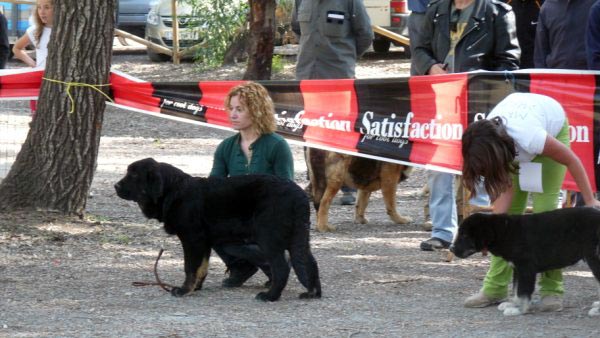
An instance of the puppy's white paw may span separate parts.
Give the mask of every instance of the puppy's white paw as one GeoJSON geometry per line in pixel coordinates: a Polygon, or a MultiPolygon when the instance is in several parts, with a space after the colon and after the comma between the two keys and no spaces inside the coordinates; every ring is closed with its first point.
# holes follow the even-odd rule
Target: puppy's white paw
{"type": "Polygon", "coordinates": [[[503,315],[506,316],[514,316],[521,315],[523,314],[519,308],[517,307],[509,307],[505,309],[504,308],[503,315]]]}
{"type": "Polygon", "coordinates": [[[592,308],[600,308],[600,301],[595,301],[594,303],[593,301],[592,308]]]}
{"type": "Polygon", "coordinates": [[[497,308],[499,309],[497,310],[504,312],[506,309],[511,308],[515,308],[517,307],[517,305],[510,301],[507,301],[500,303],[497,308]]]}
{"type": "Polygon", "coordinates": [[[599,316],[600,314],[600,308],[598,307],[593,307],[588,313],[589,316],[592,317],[599,316]]]}

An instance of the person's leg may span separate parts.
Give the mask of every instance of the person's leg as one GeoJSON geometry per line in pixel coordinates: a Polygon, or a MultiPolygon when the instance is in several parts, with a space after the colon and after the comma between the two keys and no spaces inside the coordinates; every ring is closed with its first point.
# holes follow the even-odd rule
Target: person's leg
{"type": "MultiPolygon", "coordinates": [[[[533,212],[537,213],[556,209],[559,197],[559,192],[566,173],[566,167],[554,161],[547,157],[539,156],[533,162],[542,163],[542,179],[543,193],[539,193],[533,194],[533,212]]],[[[540,294],[542,297],[547,296],[562,296],[564,293],[564,289],[562,273],[560,269],[556,269],[543,272],[539,280],[538,284],[540,288],[540,294]]]]}
{"type": "Polygon", "coordinates": [[[244,284],[243,283],[254,275],[258,269],[256,264],[254,264],[243,257],[243,250],[239,249],[244,245],[240,244],[221,244],[213,246],[213,249],[225,264],[229,272],[229,276],[222,281],[222,285],[225,287],[238,287],[244,284]]]}
{"type": "MultiPolygon", "coordinates": [[[[505,260],[497,256],[491,255],[490,264],[488,271],[485,276],[482,289],[477,293],[467,298],[464,303],[464,307],[484,307],[496,304],[506,298],[508,294],[508,287],[511,282],[513,274],[513,269],[505,260]]],[[[513,189],[514,191],[511,206],[508,212],[510,214],[520,214],[524,212],[527,203],[528,193],[519,189],[519,180],[517,176],[513,176],[513,189]]]]}
{"type": "Polygon", "coordinates": [[[457,214],[454,190],[454,175],[452,174],[434,171],[428,171],[428,183],[430,190],[429,203],[429,207],[432,224],[432,238],[421,243],[421,250],[430,251],[434,249],[447,248],[453,240],[457,230],[457,214]]]}

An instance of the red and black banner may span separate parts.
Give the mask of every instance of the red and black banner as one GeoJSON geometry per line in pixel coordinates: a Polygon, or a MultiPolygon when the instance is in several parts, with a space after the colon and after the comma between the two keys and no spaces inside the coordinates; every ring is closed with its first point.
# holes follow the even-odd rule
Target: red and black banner
{"type": "MultiPolygon", "coordinates": [[[[583,162],[595,190],[600,185],[599,150],[600,113],[599,72],[543,71],[534,70],[513,72],[480,72],[385,79],[277,81],[262,81],[275,103],[278,132],[292,142],[354,155],[455,173],[460,173],[462,162],[460,147],[462,134],[469,122],[484,118],[499,101],[512,92],[530,92],[551,96],[563,105],[569,119],[571,147],[583,162]]],[[[243,81],[157,82],[144,82],[114,71],[111,76],[111,95],[115,104],[123,108],[223,129],[230,126],[227,114],[223,106],[225,96],[230,89],[243,81]]],[[[0,72],[0,99],[29,98],[37,95],[41,81],[42,71],[12,72],[0,72]]],[[[577,191],[574,181],[569,175],[563,187],[577,191]]]]}

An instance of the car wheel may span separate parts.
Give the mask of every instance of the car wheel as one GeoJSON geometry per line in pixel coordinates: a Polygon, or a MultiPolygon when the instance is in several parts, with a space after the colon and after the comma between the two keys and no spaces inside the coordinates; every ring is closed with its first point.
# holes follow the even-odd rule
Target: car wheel
{"type": "Polygon", "coordinates": [[[147,54],[150,60],[154,62],[163,62],[170,61],[171,59],[171,57],[165,54],[159,53],[152,50],[150,49],[152,48],[147,48],[147,54]]]}
{"type": "Polygon", "coordinates": [[[389,51],[391,44],[392,43],[388,40],[378,39],[377,40],[373,40],[373,50],[377,53],[386,53],[389,51]]]}

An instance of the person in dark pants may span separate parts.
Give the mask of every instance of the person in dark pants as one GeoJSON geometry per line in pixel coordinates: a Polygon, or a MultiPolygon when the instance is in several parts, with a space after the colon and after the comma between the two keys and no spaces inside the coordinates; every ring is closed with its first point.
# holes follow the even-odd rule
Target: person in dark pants
{"type": "Polygon", "coordinates": [[[7,22],[6,18],[4,14],[0,13],[0,69],[4,69],[9,58],[10,54],[10,46],[8,38],[8,33],[7,22]]]}
{"type": "MultiPolygon", "coordinates": [[[[213,165],[210,176],[224,177],[251,174],[266,174],[275,175],[292,181],[294,177],[293,157],[288,144],[284,138],[275,133],[276,127],[273,103],[266,89],[258,83],[248,82],[232,88],[226,97],[225,104],[233,129],[240,132],[220,142],[214,155],[213,165]]],[[[223,280],[222,285],[226,287],[238,287],[255,274],[259,268],[266,274],[270,281],[271,274],[269,265],[258,245],[249,238],[244,243],[218,243],[213,246],[214,250],[224,262],[229,271],[229,277],[223,280]]]]}
{"type": "Polygon", "coordinates": [[[517,37],[521,50],[520,69],[530,68],[534,68],[533,56],[534,52],[536,29],[537,28],[539,12],[544,0],[502,0],[511,6],[515,15],[517,31],[517,37]]]}
{"type": "MultiPolygon", "coordinates": [[[[431,0],[427,8],[421,28],[422,36],[413,47],[412,62],[417,75],[433,75],[481,70],[499,71],[504,70],[516,70],[519,66],[520,49],[516,35],[515,17],[511,7],[497,0],[431,0]]],[[[431,251],[449,247],[458,229],[458,221],[456,203],[454,192],[454,175],[447,173],[428,171],[429,207],[432,224],[432,233],[431,238],[421,243],[420,248],[424,251],[431,251]]]]}

